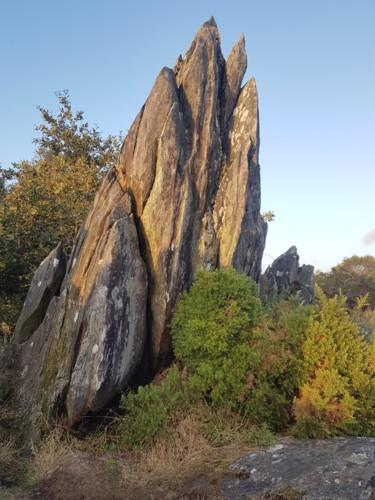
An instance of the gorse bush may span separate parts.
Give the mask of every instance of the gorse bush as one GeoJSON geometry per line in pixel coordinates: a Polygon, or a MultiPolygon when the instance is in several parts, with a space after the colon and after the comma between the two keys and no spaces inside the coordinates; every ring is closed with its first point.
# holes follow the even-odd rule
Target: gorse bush
{"type": "Polygon", "coordinates": [[[126,449],[139,449],[154,442],[160,437],[167,438],[173,435],[174,430],[187,421],[193,422],[204,440],[214,446],[219,446],[235,442],[244,442],[248,444],[266,445],[272,443],[274,436],[266,423],[260,424],[254,419],[222,406],[209,404],[193,390],[189,383],[188,377],[179,371],[175,364],[166,371],[165,378],[160,385],[152,384],[139,388],[137,392],[125,394],[122,398],[122,407],[127,413],[121,422],[120,431],[120,445],[126,449]]]}
{"type": "Polygon", "coordinates": [[[311,437],[322,437],[341,433],[375,435],[375,376],[373,362],[373,344],[368,344],[360,333],[357,325],[351,318],[346,308],[346,298],[340,294],[328,299],[317,286],[316,292],[320,308],[310,318],[303,345],[303,384],[299,387],[300,391],[293,404],[293,411],[296,417],[298,433],[311,437]]]}
{"type": "MultiPolygon", "coordinates": [[[[182,295],[172,323],[172,336],[175,353],[188,370],[182,375],[174,365],[169,371],[162,384],[140,387],[135,394],[130,393],[122,397],[122,406],[127,412],[121,428],[123,446],[128,447],[137,447],[149,442],[157,434],[166,430],[178,416],[179,412],[193,412],[195,407],[203,402],[208,412],[205,430],[208,439],[214,443],[225,442],[225,436],[237,435],[240,427],[244,438],[249,434],[249,440],[262,442],[271,437],[267,424],[259,425],[252,417],[258,412],[249,410],[250,406],[245,396],[253,385],[268,349],[267,332],[257,327],[262,313],[262,306],[257,294],[257,285],[245,276],[236,274],[234,270],[210,272],[200,272],[189,292],[182,295]],[[222,415],[235,415],[237,411],[238,421],[226,424],[222,415]],[[244,416],[238,415],[242,407],[244,416]]],[[[267,413],[265,405],[269,408],[269,398],[263,398],[263,414],[267,413]]],[[[266,370],[275,365],[271,358],[266,370]]]]}
{"type": "Polygon", "coordinates": [[[257,294],[257,285],[245,276],[236,274],[234,270],[223,271],[218,270],[210,273],[200,271],[189,292],[182,295],[172,322],[172,341],[175,354],[189,369],[191,386],[208,398],[215,404],[226,405],[233,408],[242,399],[248,376],[260,362],[260,351],[254,347],[260,342],[259,333],[253,329],[260,319],[261,304],[257,294]]]}

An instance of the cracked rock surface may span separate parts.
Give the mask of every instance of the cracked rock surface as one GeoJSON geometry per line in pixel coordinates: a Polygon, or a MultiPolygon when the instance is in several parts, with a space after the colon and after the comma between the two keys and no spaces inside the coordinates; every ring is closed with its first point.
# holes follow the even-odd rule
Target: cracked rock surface
{"type": "Polygon", "coordinates": [[[236,461],[230,468],[234,472],[234,477],[227,477],[224,482],[222,491],[223,497],[229,500],[250,499],[268,499],[341,500],[367,500],[375,498],[375,438],[340,438],[323,441],[300,441],[287,439],[265,450],[260,450],[245,456],[236,461]]]}

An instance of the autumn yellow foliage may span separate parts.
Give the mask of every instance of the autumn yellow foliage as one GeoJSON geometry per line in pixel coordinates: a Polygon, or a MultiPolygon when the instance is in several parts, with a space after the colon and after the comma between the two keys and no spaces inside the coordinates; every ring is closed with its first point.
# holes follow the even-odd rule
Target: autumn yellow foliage
{"type": "Polygon", "coordinates": [[[293,402],[293,412],[296,418],[298,434],[310,437],[321,437],[344,433],[364,434],[373,435],[375,431],[375,401],[374,340],[368,343],[360,333],[359,329],[347,311],[345,297],[340,294],[328,299],[318,286],[316,292],[319,307],[310,318],[302,347],[303,363],[303,372],[302,383],[293,402]]]}

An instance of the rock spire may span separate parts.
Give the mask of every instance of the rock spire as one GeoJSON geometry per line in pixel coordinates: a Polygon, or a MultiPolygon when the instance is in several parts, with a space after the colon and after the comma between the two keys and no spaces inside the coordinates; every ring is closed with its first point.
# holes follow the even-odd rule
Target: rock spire
{"type": "MultiPolygon", "coordinates": [[[[34,332],[20,324],[17,338],[20,343],[19,380],[17,404],[29,426],[42,414],[47,420],[59,414],[66,414],[70,425],[86,413],[103,408],[132,378],[135,370],[153,373],[167,362],[171,354],[169,324],[180,293],[190,287],[197,268],[209,269],[233,267],[259,281],[267,227],[260,215],[260,191],[258,97],[254,78],[241,87],[247,64],[244,36],[239,38],[226,62],[221,52],[219,33],[215,22],[212,18],[201,26],[185,56],[179,58],[174,69],[163,68],[157,77],[149,96],[135,120],[123,144],[118,164],[109,171],[98,192],[91,210],[79,231],[63,280],[47,306],[43,303],[43,318],[39,317],[34,332]]],[[[32,287],[26,303],[33,302],[32,287]]],[[[32,439],[36,439],[38,426],[34,426],[32,439]]]]}

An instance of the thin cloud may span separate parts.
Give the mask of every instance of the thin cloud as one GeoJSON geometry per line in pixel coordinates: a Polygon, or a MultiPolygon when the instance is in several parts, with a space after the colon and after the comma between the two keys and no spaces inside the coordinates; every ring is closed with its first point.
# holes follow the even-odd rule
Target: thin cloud
{"type": "Polygon", "coordinates": [[[375,243],[375,227],[374,229],[365,235],[362,240],[364,244],[368,245],[371,244],[375,243]]]}
{"type": "Polygon", "coordinates": [[[264,255],[264,259],[265,258],[272,260],[274,260],[274,256],[269,253],[264,253],[263,257],[264,255]]]}

